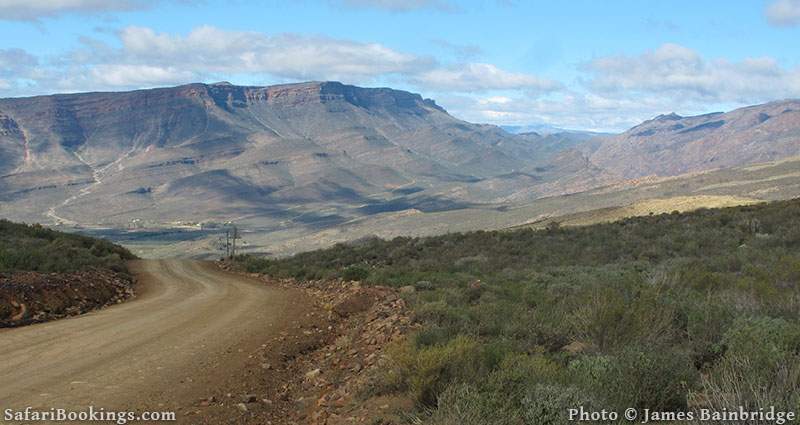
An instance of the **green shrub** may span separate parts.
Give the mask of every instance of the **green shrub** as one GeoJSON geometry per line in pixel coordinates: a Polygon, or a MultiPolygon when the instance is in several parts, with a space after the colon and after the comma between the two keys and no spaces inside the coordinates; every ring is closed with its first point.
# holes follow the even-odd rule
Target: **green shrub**
{"type": "Polygon", "coordinates": [[[774,375],[773,370],[785,360],[787,356],[797,352],[800,347],[800,327],[783,319],[766,317],[743,317],[735,320],[723,337],[723,343],[727,349],[726,355],[730,357],[746,358],[750,367],[760,372],[765,380],[774,375]]]}
{"type": "Polygon", "coordinates": [[[629,407],[666,411],[678,411],[687,409],[689,391],[696,387],[699,375],[693,366],[689,356],[679,351],[665,347],[627,347],[612,358],[604,376],[600,377],[594,390],[595,394],[603,394],[610,405],[621,411],[629,407]]]}
{"type": "Polygon", "coordinates": [[[342,272],[341,276],[343,280],[350,281],[359,281],[366,280],[369,275],[369,271],[365,268],[360,266],[355,265],[346,267],[342,272]]]}
{"type": "Polygon", "coordinates": [[[569,420],[568,413],[569,409],[582,407],[588,411],[592,411],[600,406],[591,396],[579,387],[553,384],[537,384],[528,390],[522,401],[522,416],[525,425],[565,425],[575,423],[569,420]]]}
{"type": "Polygon", "coordinates": [[[285,277],[341,277],[348,269],[368,267],[367,283],[396,286],[414,285],[415,293],[403,297],[411,304],[421,328],[406,344],[392,348],[391,361],[375,382],[374,393],[404,393],[416,398],[421,418],[432,423],[492,423],[515,417],[518,423],[558,423],[563,418],[556,414],[564,405],[580,401],[608,408],[644,407],[667,410],[688,408],[688,399],[731,407],[737,399],[761,407],[771,400],[797,408],[800,313],[800,199],[759,205],[632,218],[591,226],[460,233],[424,238],[403,237],[385,241],[375,238],[277,260],[242,261],[247,269],[285,277]],[[486,416],[494,408],[500,419],[486,416]]]}
{"type": "Polygon", "coordinates": [[[425,423],[432,425],[514,425],[518,424],[516,410],[508,399],[500,397],[495,393],[480,391],[477,386],[463,383],[448,386],[446,390],[442,392],[433,415],[425,423]]]}
{"type": "Polygon", "coordinates": [[[380,388],[403,388],[409,390],[415,401],[424,406],[436,406],[440,394],[450,385],[455,383],[476,382],[486,373],[487,367],[482,347],[475,340],[460,336],[442,345],[430,346],[418,348],[409,343],[394,347],[390,352],[391,365],[386,370],[379,384],[380,388]]]}
{"type": "Polygon", "coordinates": [[[105,240],[93,238],[77,234],[69,234],[48,229],[38,224],[30,225],[12,223],[6,220],[0,220],[0,272],[14,271],[69,272],[91,267],[111,268],[116,271],[126,272],[125,262],[136,257],[126,249],[105,240]]]}

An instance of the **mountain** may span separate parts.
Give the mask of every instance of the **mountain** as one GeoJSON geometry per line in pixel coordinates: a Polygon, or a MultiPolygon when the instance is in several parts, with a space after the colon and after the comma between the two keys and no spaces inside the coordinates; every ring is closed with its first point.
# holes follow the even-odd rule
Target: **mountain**
{"type": "Polygon", "coordinates": [[[643,123],[619,135],[604,138],[589,156],[592,163],[625,179],[636,178],[649,175],[672,176],[688,173],[770,161],[800,155],[800,100],[786,100],[742,108],[725,113],[721,112],[689,117],[683,117],[673,113],[659,116],[643,123]]]}
{"type": "Polygon", "coordinates": [[[520,198],[526,199],[578,191],[609,181],[605,173],[568,145],[555,145],[538,136],[514,136],[495,126],[472,124],[456,119],[431,100],[412,93],[384,88],[362,88],[334,82],[312,82],[265,87],[234,86],[228,83],[201,84],[117,93],[89,93],[0,99],[0,202],[5,216],[19,220],[124,226],[132,221],[158,224],[259,218],[262,225],[294,224],[326,226],[368,214],[415,209],[427,213],[520,198]]]}
{"type": "Polygon", "coordinates": [[[87,93],[0,99],[0,217],[21,221],[94,227],[88,232],[106,232],[120,238],[144,238],[159,246],[152,249],[167,256],[179,253],[158,251],[179,245],[180,255],[204,255],[214,249],[215,230],[222,222],[235,221],[246,231],[248,246],[282,253],[372,234],[385,236],[418,235],[522,224],[542,215],[553,216],[598,208],[611,208],[658,197],[714,195],[755,200],[795,193],[794,187],[776,187],[769,182],[794,182],[784,169],[797,162],[785,163],[756,188],[732,182],[751,174],[747,169],[715,174],[714,183],[703,187],[709,176],[698,175],[694,189],[667,180],[673,176],[781,160],[800,155],[800,101],[785,101],[694,117],[662,115],[618,135],[598,135],[572,132],[512,134],[497,126],[468,123],[453,117],[433,101],[413,93],[385,88],[362,88],[334,82],[313,82],[263,87],[236,86],[228,83],[201,84],[113,93],[87,93]],[[180,232],[201,222],[207,230],[180,232]],[[124,232],[130,227],[151,229],[146,231],[124,232]]]}

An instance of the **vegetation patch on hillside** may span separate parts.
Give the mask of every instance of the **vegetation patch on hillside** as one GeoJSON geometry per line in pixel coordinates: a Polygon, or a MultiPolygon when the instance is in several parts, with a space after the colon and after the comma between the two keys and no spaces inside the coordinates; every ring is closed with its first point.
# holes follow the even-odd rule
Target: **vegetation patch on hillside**
{"type": "Polygon", "coordinates": [[[0,220],[0,327],[18,326],[82,313],[111,304],[121,302],[133,295],[133,281],[124,262],[135,258],[128,250],[105,240],[54,231],[39,225],[16,224],[5,220],[0,220]]]}
{"type": "Polygon", "coordinates": [[[415,416],[430,424],[530,424],[567,423],[566,410],[571,407],[624,410],[629,407],[681,411],[699,408],[756,409],[769,406],[797,411],[800,401],[800,199],[764,204],[631,218],[612,223],[566,228],[553,225],[546,229],[454,234],[428,238],[371,239],[277,260],[249,257],[239,259],[247,271],[301,279],[359,279],[369,283],[399,286],[423,327],[411,338],[392,347],[389,365],[376,375],[367,392],[373,395],[405,394],[416,400],[415,416]]]}

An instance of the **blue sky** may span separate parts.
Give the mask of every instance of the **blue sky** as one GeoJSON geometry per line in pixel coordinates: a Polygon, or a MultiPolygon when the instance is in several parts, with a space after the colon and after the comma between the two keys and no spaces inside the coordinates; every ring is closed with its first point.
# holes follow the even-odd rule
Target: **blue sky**
{"type": "Polygon", "coordinates": [[[0,97],[98,90],[122,90],[204,81],[227,80],[237,84],[264,85],[295,81],[332,79],[365,86],[388,86],[417,92],[434,99],[456,116],[470,121],[520,125],[545,123],[569,128],[619,131],[660,113],[697,114],[790,97],[800,97],[800,0],[702,1],[611,0],[582,1],[316,0],[279,1],[147,0],[0,0],[0,97]]]}

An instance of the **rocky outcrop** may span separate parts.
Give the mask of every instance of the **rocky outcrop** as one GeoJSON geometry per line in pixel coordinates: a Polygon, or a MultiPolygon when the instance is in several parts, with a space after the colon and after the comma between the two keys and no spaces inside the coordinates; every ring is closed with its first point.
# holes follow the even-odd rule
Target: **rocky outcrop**
{"type": "MultiPolygon", "coordinates": [[[[0,199],[8,199],[4,211],[9,218],[26,221],[98,224],[125,227],[133,220],[153,223],[227,221],[245,211],[267,227],[285,222],[287,215],[301,217],[304,225],[322,226],[380,212],[406,210],[431,201],[452,210],[473,203],[490,203],[498,200],[492,191],[466,189],[480,182],[515,170],[522,173],[488,185],[503,187],[502,197],[521,192],[520,197],[560,194],[564,190],[552,179],[572,173],[572,164],[551,163],[553,154],[570,146],[556,142],[544,148],[531,138],[512,135],[494,126],[468,123],[455,118],[431,100],[414,93],[386,88],[363,88],[335,82],[312,82],[261,87],[232,85],[228,83],[202,84],[114,93],[85,93],[0,100],[0,110],[27,134],[24,148],[20,138],[0,135],[0,158],[14,177],[0,181],[0,199]],[[411,187],[420,189],[411,193],[394,192],[411,187]],[[330,204],[337,203],[336,215],[331,215],[330,204]],[[538,177],[530,181],[524,173],[532,173],[538,177]],[[151,188],[145,197],[138,189],[151,188]],[[31,204],[47,206],[32,211],[31,204]]],[[[570,187],[587,188],[595,184],[595,168],[590,168],[570,187]]]]}
{"type": "MultiPolygon", "coordinates": [[[[411,401],[402,397],[388,398],[381,396],[365,397],[365,392],[377,373],[387,365],[387,349],[418,328],[411,309],[404,297],[397,289],[383,286],[365,286],[358,282],[276,280],[265,276],[249,275],[261,279],[268,285],[276,285],[289,289],[303,291],[315,305],[304,321],[297,323],[294,329],[278,334],[250,356],[256,365],[250,385],[239,394],[233,393],[219,395],[211,394],[198,402],[198,409],[189,413],[194,423],[218,423],[218,418],[236,418],[238,424],[295,424],[334,425],[366,422],[382,415],[393,414],[411,408],[411,401]],[[280,347],[281,354],[274,358],[275,347],[280,347]],[[267,387],[260,389],[252,387],[265,383],[267,387]]],[[[230,263],[219,263],[225,270],[231,270],[230,263]]]]}
{"type": "Polygon", "coordinates": [[[787,100],[738,109],[725,113],[719,112],[697,116],[683,117],[674,113],[659,116],[643,123],[619,135],[606,138],[590,156],[592,163],[627,179],[651,175],[669,176],[720,168],[727,168],[749,164],[772,161],[800,155],[800,100],[787,100]]]}
{"type": "Polygon", "coordinates": [[[0,327],[12,327],[47,321],[80,314],[110,305],[120,303],[134,295],[132,278],[106,270],[89,270],[70,273],[56,273],[20,272],[0,274],[0,327]]]}

